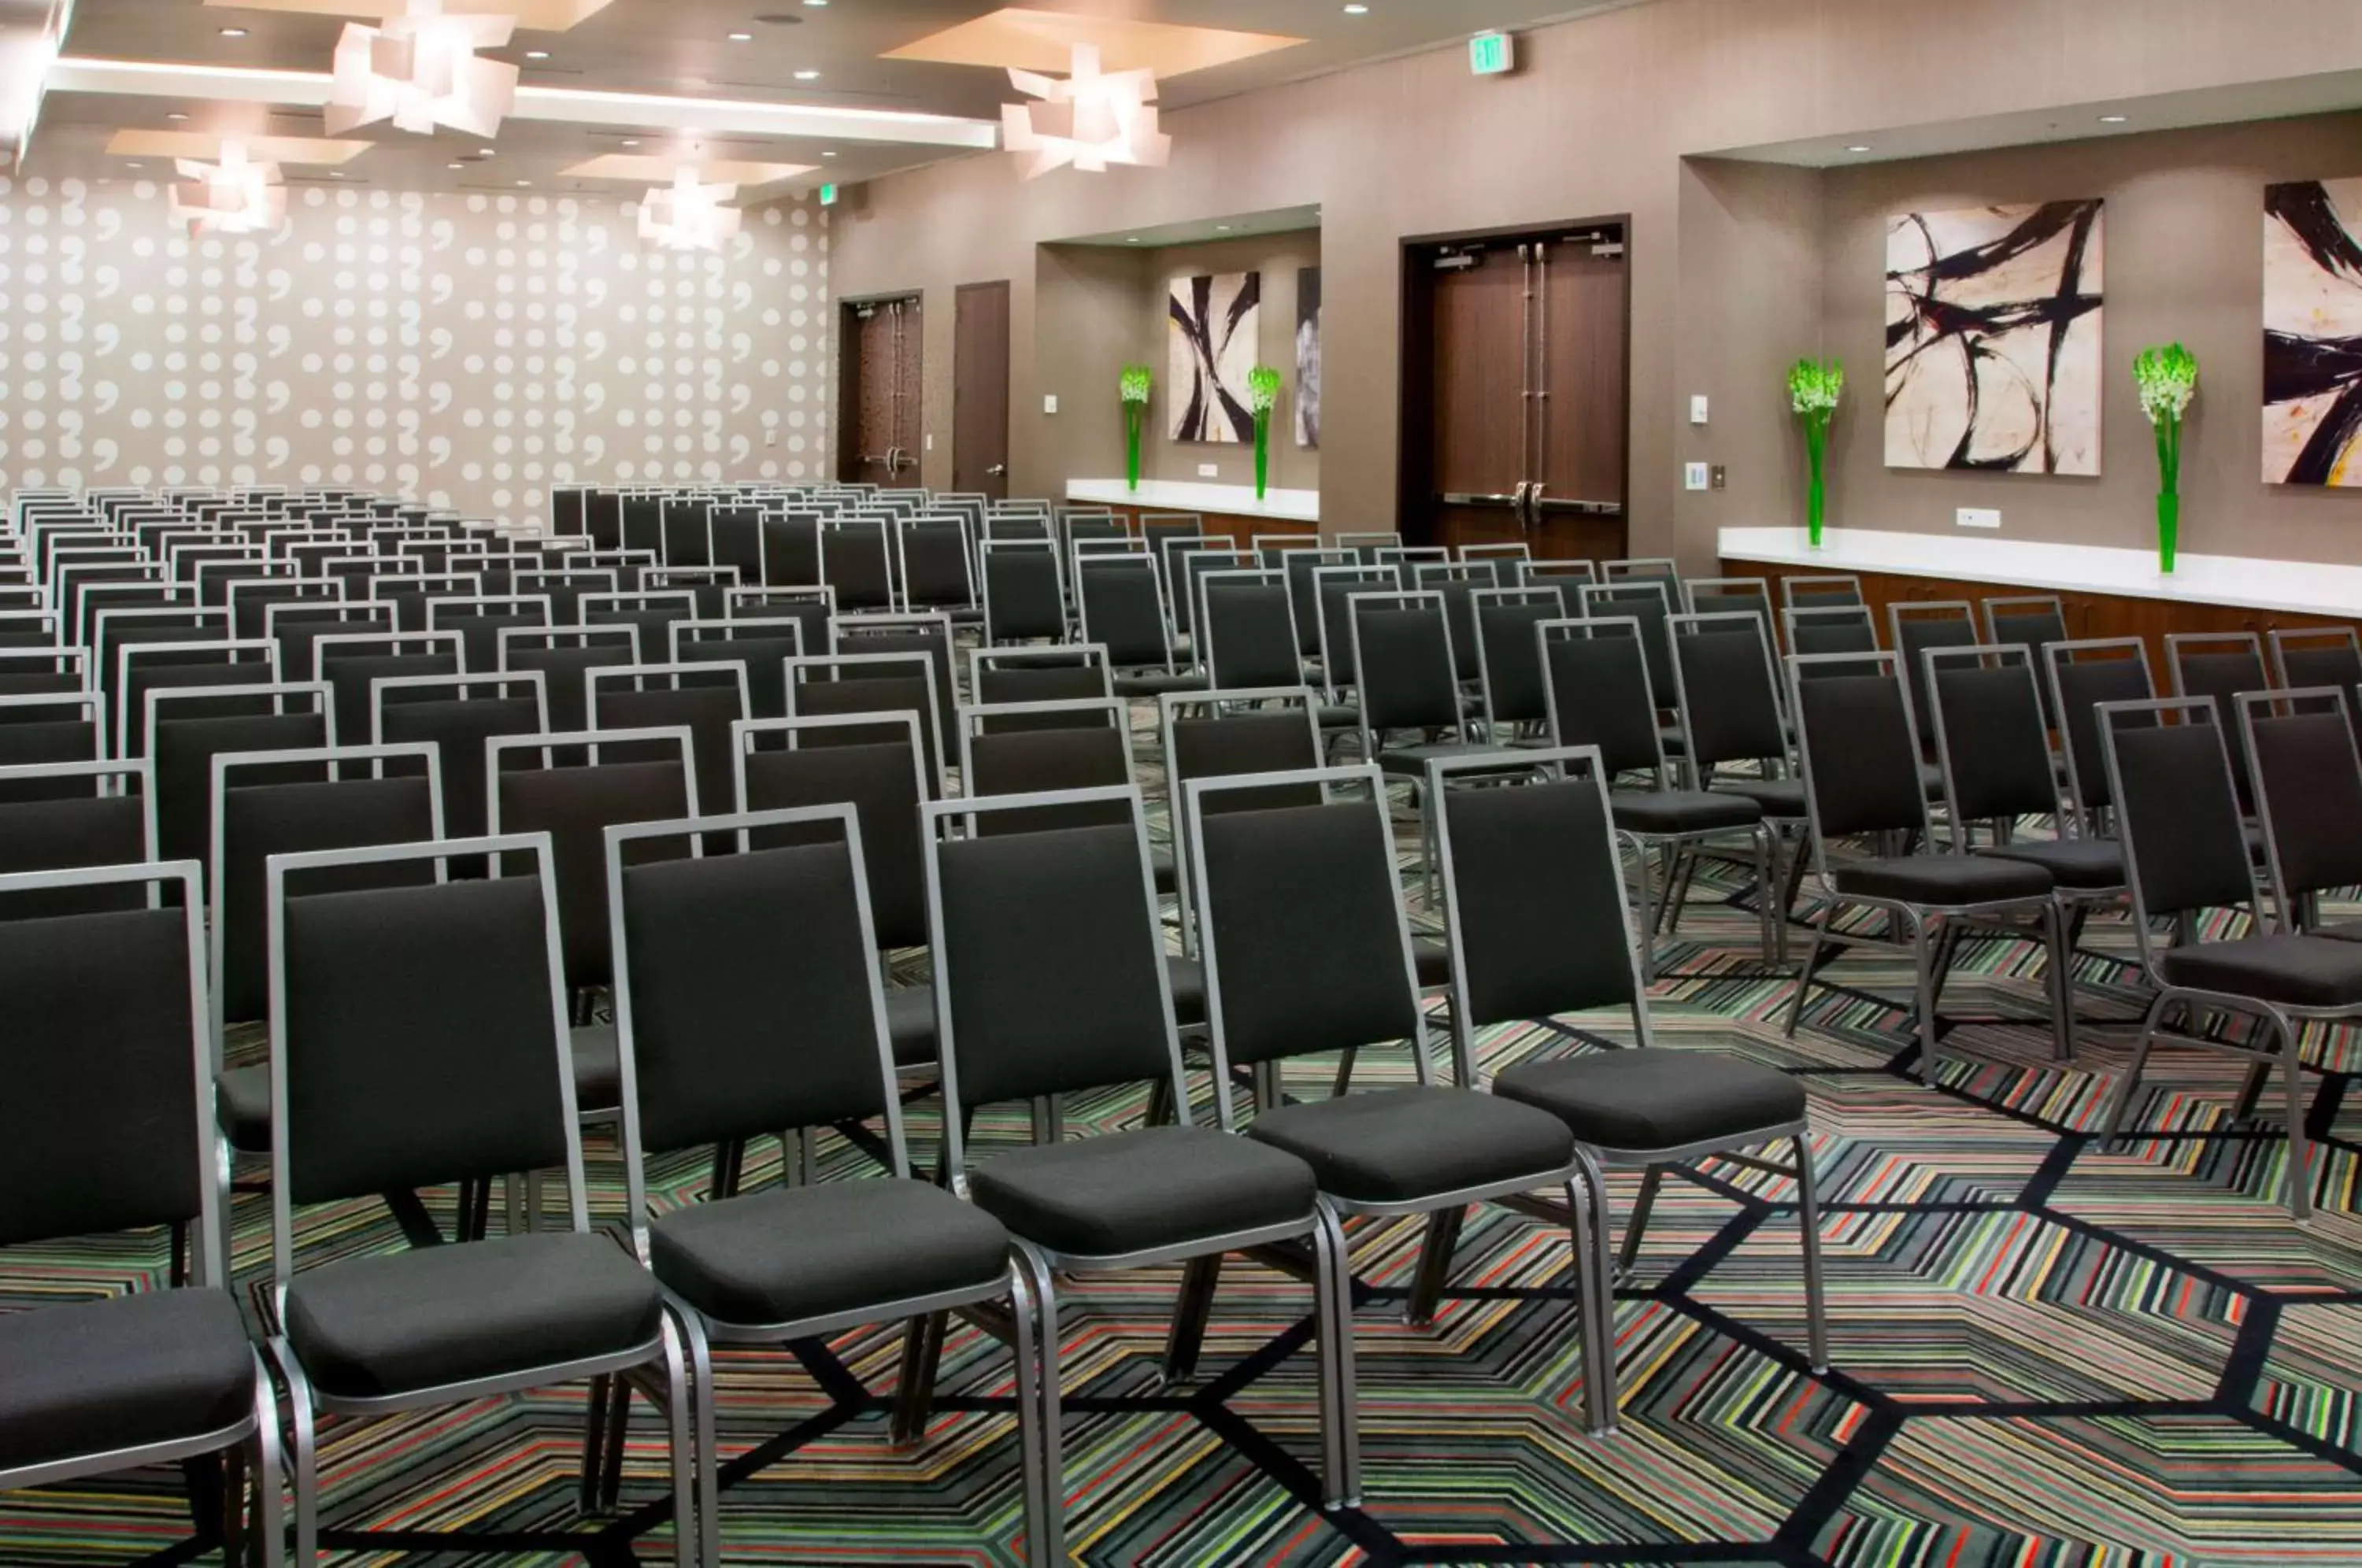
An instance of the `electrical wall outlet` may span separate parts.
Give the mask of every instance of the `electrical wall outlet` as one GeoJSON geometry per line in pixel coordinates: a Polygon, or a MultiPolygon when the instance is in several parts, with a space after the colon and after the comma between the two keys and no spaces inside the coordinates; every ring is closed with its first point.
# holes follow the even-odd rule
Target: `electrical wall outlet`
{"type": "Polygon", "coordinates": [[[1202,463],[1198,466],[1197,472],[1200,478],[1211,479],[1218,478],[1220,471],[1219,465],[1214,463],[1202,463]]]}
{"type": "Polygon", "coordinates": [[[766,428],[764,445],[767,447],[777,447],[777,428],[766,428]]]}
{"type": "Polygon", "coordinates": [[[1727,469],[1726,465],[1715,464],[1711,470],[1711,489],[1719,491],[1727,489],[1727,469]]]}
{"type": "Polygon", "coordinates": [[[1709,421],[1709,401],[1706,395],[1700,394],[1692,396],[1690,403],[1690,423],[1694,425],[1706,425],[1709,421]]]}
{"type": "Polygon", "coordinates": [[[1045,394],[1043,398],[1043,414],[1054,416],[1058,412],[1058,397],[1054,394],[1045,394]]]}
{"type": "Polygon", "coordinates": [[[1960,508],[1956,511],[1957,526],[1967,528],[1999,530],[2002,526],[2002,513],[1997,509],[1960,508]]]}
{"type": "Polygon", "coordinates": [[[1687,490],[1693,491],[1705,491],[1710,488],[1711,480],[1710,466],[1703,462],[1691,462],[1684,465],[1684,483],[1687,490]]]}

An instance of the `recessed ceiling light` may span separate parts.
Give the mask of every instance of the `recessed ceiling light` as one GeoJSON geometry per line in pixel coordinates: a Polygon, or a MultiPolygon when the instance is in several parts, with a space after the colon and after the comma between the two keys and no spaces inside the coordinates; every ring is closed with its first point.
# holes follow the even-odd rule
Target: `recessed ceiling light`
{"type": "Polygon", "coordinates": [[[451,161],[447,164],[447,168],[455,171],[464,169],[468,165],[458,161],[451,161]]]}
{"type": "Polygon", "coordinates": [[[1848,153],[1857,154],[1862,154],[1870,152],[1871,149],[1869,145],[1857,145],[1848,146],[1845,149],[1848,153]]]}
{"type": "Polygon", "coordinates": [[[495,156],[495,150],[491,148],[482,148],[478,150],[475,156],[480,159],[489,159],[495,156]]]}
{"type": "Polygon", "coordinates": [[[218,30],[221,37],[234,39],[241,39],[248,36],[248,29],[241,28],[224,28],[218,30]]]}
{"type": "Polygon", "coordinates": [[[531,182],[529,180],[524,180],[521,179],[515,182],[516,185],[521,188],[529,186],[531,182]]]}
{"type": "Polygon", "coordinates": [[[1142,242],[1139,237],[1129,237],[1126,242],[1130,244],[1138,244],[1142,242]]]}
{"type": "Polygon", "coordinates": [[[186,113],[174,111],[167,113],[166,119],[172,122],[186,122],[190,117],[186,113]]]}
{"type": "Polygon", "coordinates": [[[738,42],[751,41],[754,36],[751,32],[738,31],[727,35],[730,41],[738,42]]]}
{"type": "Polygon", "coordinates": [[[1219,224],[1215,226],[1216,232],[1230,232],[1232,226],[1226,224],[1219,224]]]}
{"type": "Polygon", "coordinates": [[[539,50],[525,50],[524,58],[529,61],[546,61],[550,58],[549,51],[539,50]]]}
{"type": "Polygon", "coordinates": [[[641,145],[639,138],[622,138],[620,145],[626,148],[635,148],[641,145]]]}
{"type": "Polygon", "coordinates": [[[829,4],[829,0],[802,0],[802,4],[809,8],[823,8],[829,4]]]}
{"type": "Polygon", "coordinates": [[[348,177],[343,171],[330,171],[327,177],[333,180],[342,180],[348,177]]]}
{"type": "Polygon", "coordinates": [[[801,82],[809,82],[818,80],[822,74],[819,71],[808,69],[796,71],[793,74],[795,80],[801,82]]]}
{"type": "Polygon", "coordinates": [[[1368,13],[1369,7],[1366,4],[1352,3],[1343,6],[1344,13],[1352,16],[1361,16],[1368,13]]]}
{"type": "Polygon", "coordinates": [[[139,170],[145,167],[144,162],[135,160],[127,163],[124,167],[133,170],[139,170]]]}
{"type": "Polygon", "coordinates": [[[823,150],[820,155],[825,159],[833,159],[837,157],[838,153],[833,150],[823,150]]]}
{"type": "Polygon", "coordinates": [[[2100,117],[2100,124],[2115,125],[2126,123],[2129,116],[2122,115],[2104,115],[2100,117]]]}

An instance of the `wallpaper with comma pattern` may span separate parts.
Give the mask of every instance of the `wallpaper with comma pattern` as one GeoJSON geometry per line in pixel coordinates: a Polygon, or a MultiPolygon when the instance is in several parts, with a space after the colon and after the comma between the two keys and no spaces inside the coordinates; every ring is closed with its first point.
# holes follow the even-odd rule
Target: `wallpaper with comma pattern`
{"type": "Polygon", "coordinates": [[[332,483],[406,494],[469,517],[519,524],[546,520],[551,485],[822,478],[830,408],[827,215],[806,198],[753,207],[723,253],[646,249],[635,235],[635,194],[565,196],[294,187],[286,227],[276,235],[190,238],[169,224],[160,183],[0,178],[0,487],[332,483]]]}

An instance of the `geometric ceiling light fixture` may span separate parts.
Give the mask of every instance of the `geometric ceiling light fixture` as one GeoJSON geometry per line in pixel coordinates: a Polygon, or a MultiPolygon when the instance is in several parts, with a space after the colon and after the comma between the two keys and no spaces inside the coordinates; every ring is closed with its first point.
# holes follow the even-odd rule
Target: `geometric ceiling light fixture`
{"type": "Polygon", "coordinates": [[[1102,73],[1099,49],[1093,43],[1074,44],[1070,75],[1064,81],[1016,68],[1009,70],[1013,86],[1041,102],[1003,105],[1003,146],[1011,152],[1032,156],[1023,176],[1030,180],[1064,166],[1097,173],[1114,164],[1162,167],[1169,159],[1172,139],[1159,129],[1158,88],[1153,71],[1144,69],[1102,73]]]}
{"type": "Polygon", "coordinates": [[[192,237],[206,233],[246,234],[276,232],[286,220],[286,193],[276,163],[249,161],[245,143],[227,139],[221,144],[218,163],[210,164],[192,160],[177,160],[176,168],[182,179],[168,190],[168,220],[176,225],[185,225],[192,237]]]}
{"type": "Polygon", "coordinates": [[[406,13],[374,27],[348,22],[335,52],[330,96],[323,118],[330,136],[385,119],[409,133],[431,134],[438,124],[478,136],[491,137],[513,105],[519,69],[512,64],[477,58],[477,50],[504,47],[515,28],[513,17],[443,14],[441,0],[408,0],[406,13]]]}
{"type": "Polygon", "coordinates": [[[674,250],[702,249],[719,251],[739,232],[742,216],[740,210],[722,204],[736,196],[737,186],[733,183],[699,184],[697,166],[685,164],[678,168],[672,186],[651,188],[638,204],[638,235],[643,241],[674,250]]]}

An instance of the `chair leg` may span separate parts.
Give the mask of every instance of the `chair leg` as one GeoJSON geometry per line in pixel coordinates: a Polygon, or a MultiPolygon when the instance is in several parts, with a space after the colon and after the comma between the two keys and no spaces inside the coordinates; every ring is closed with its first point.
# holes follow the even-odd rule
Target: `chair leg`
{"type": "Polygon", "coordinates": [[[1341,1098],[1350,1091],[1351,1082],[1359,1054],[1356,1048],[1347,1047],[1341,1053],[1338,1067],[1332,1086],[1332,1096],[1341,1098]]]}
{"type": "Polygon", "coordinates": [[[1168,1079],[1162,1075],[1153,1082],[1149,1099],[1142,1121],[1143,1127],[1154,1127],[1171,1124],[1174,1120],[1174,1106],[1173,1092],[1168,1079]]]}
{"type": "Polygon", "coordinates": [[[690,1431],[692,1413],[702,1422],[710,1418],[711,1399],[700,1400],[692,1412],[681,1339],[676,1320],[668,1312],[661,1324],[666,1394],[668,1457],[675,1517],[675,1568],[696,1568],[697,1563],[718,1563],[718,1531],[706,1523],[706,1509],[699,1495],[699,1469],[711,1462],[711,1445],[693,1446],[690,1431]]]}
{"type": "Polygon", "coordinates": [[[1931,1087],[1936,1083],[1939,1065],[1937,1055],[1939,1031],[1936,1009],[1937,985],[1926,925],[1915,911],[1897,918],[1907,920],[1914,959],[1917,1010],[1916,1022],[1921,1050],[1920,1075],[1922,1085],[1931,1087]]]}
{"type": "Polygon", "coordinates": [[[2065,916],[2059,904],[2055,900],[2044,908],[2042,923],[2047,952],[2047,993],[2052,1010],[2055,1058],[2060,1061],[2072,1060],[2075,1046],[2071,952],[2065,940],[2065,916]]]}
{"type": "Polygon", "coordinates": [[[283,1342],[273,1342],[274,1356],[288,1382],[292,1440],[292,1490],[293,1495],[295,1562],[303,1568],[312,1568],[318,1561],[318,1517],[319,1496],[315,1416],[309,1385],[283,1342]]]}
{"type": "Polygon", "coordinates": [[[2233,1120],[2241,1121],[2251,1121],[2259,1116],[2261,1094],[2268,1084],[2273,1069],[2272,1063],[2266,1061],[2257,1061],[2248,1067],[2235,1102],[2232,1113],[2233,1120]]]}
{"type": "MultiPolygon", "coordinates": [[[[718,1462],[716,1389],[710,1342],[699,1320],[686,1311],[679,1316],[688,1361],[690,1408],[693,1421],[691,1503],[695,1513],[701,1562],[710,1566],[720,1563],[718,1462]]],[[[677,1531],[686,1535],[688,1527],[685,1521],[677,1521],[677,1531]]]]}
{"type": "MultiPolygon", "coordinates": [[[[256,1355],[257,1423],[252,1460],[253,1513],[247,1560],[259,1568],[283,1568],[286,1548],[282,1506],[283,1470],[277,1399],[269,1372],[260,1356],[256,1355]]],[[[232,1560],[225,1552],[225,1566],[228,1568],[232,1560]]]]}
{"type": "Polygon", "coordinates": [[[1649,865],[1650,851],[1648,845],[1636,839],[1628,839],[1633,852],[1637,882],[1635,911],[1642,938],[1640,956],[1643,985],[1653,985],[1656,976],[1656,937],[1658,912],[1654,902],[1649,865]]]}
{"type": "MultiPolygon", "coordinates": [[[[247,1500],[248,1453],[246,1446],[238,1443],[214,1455],[212,1505],[216,1516],[215,1525],[221,1544],[221,1560],[226,1568],[239,1562],[245,1554],[248,1525],[247,1500]]],[[[199,1534],[208,1533],[202,1527],[199,1534]]]]}
{"type": "Polygon", "coordinates": [[[1606,1246],[1609,1220],[1604,1175],[1586,1151],[1577,1149],[1576,1172],[1567,1184],[1585,1383],[1580,1417],[1593,1437],[1610,1437],[1617,1430],[1620,1401],[1617,1385],[1617,1314],[1606,1246]]]}
{"type": "Polygon", "coordinates": [[[1453,1257],[1467,1211],[1465,1206],[1457,1205],[1430,1212],[1427,1218],[1423,1245],[1403,1318],[1407,1326],[1421,1328],[1431,1326],[1449,1279],[1453,1257]]]}
{"type": "Polygon", "coordinates": [[[1757,899],[1759,909],[1760,951],[1767,967],[1777,963],[1778,930],[1772,905],[1773,877],[1776,856],[1772,846],[1772,834],[1767,825],[1759,823],[1754,832],[1756,860],[1757,899]]]}
{"type": "Polygon", "coordinates": [[[1040,1328],[1036,1402],[1040,1411],[1040,1446],[1045,1502],[1043,1529],[1035,1561],[1044,1564],[1062,1564],[1066,1561],[1064,1540],[1065,1488],[1064,1485],[1059,1379],[1059,1336],[1055,1286],[1052,1267],[1035,1250],[1020,1242],[1017,1249],[1031,1272],[1040,1328]]]}
{"type": "Polygon", "coordinates": [[[1650,1165],[1645,1171],[1640,1189],[1617,1255],[1617,1274],[1628,1277],[1633,1268],[1665,1174],[1665,1166],[1650,1165]]]}
{"type": "Polygon", "coordinates": [[[1014,1392],[1018,1408],[1023,1508],[1027,1525],[1029,1561],[1036,1564],[1055,1563],[1050,1543],[1063,1533],[1052,1518],[1048,1500],[1051,1489],[1044,1469],[1041,1438],[1042,1414],[1039,1399],[1041,1360],[1037,1349],[1035,1307],[1029,1264],[1012,1253],[1009,1268],[1014,1392]]]}
{"type": "Polygon", "coordinates": [[[2301,1032],[2296,1023],[2275,1011],[2270,1018],[2280,1039],[2288,1123],[2289,1154],[2285,1181],[2287,1204],[2293,1218],[2302,1223],[2312,1217],[2311,1150],[2303,1121],[2301,1032]]]}
{"type": "Polygon", "coordinates": [[[591,1378],[586,1403],[580,1479],[579,1510],[587,1517],[598,1513],[599,1477],[602,1472],[608,1404],[613,1395],[613,1378],[606,1374],[591,1378]]]}
{"type": "Polygon", "coordinates": [[[1798,1208],[1807,1311],[1808,1353],[1810,1367],[1817,1375],[1828,1371],[1829,1356],[1817,1187],[1809,1134],[1799,1132],[1793,1141],[1798,1187],[1798,1208]]]}
{"type": "Polygon", "coordinates": [[[1315,1307],[1322,1410],[1324,1506],[1330,1508],[1360,1507],[1362,1495],[1353,1331],[1352,1276],[1347,1243],[1338,1216],[1325,1202],[1319,1205],[1319,1222],[1313,1236],[1316,1258],[1315,1307]]]}
{"type": "Polygon", "coordinates": [[[1828,940],[1826,927],[1827,920],[1834,917],[1835,908],[1834,904],[1824,915],[1823,922],[1814,926],[1811,941],[1805,962],[1799,970],[1783,1030],[1784,1037],[1793,1041],[1797,1031],[1807,993],[1822,960],[1824,949],[1828,940]]]}
{"type": "Polygon", "coordinates": [[[889,1419],[889,1441],[897,1447],[914,1445],[923,1438],[931,1411],[947,1323],[947,1314],[933,1313],[911,1319],[905,1326],[900,1375],[889,1419]]]}
{"type": "Polygon", "coordinates": [[[1194,1377],[1223,1262],[1220,1253],[1190,1259],[1185,1265],[1173,1320],[1169,1330],[1163,1375],[1167,1384],[1184,1383],[1194,1377]]]}
{"type": "Polygon", "coordinates": [[[2121,1078],[2111,1102],[2102,1138],[2103,1148],[2112,1146],[2119,1141],[2121,1128],[2150,1051],[2155,1035],[2160,1028],[2172,998],[2161,993],[2152,1003],[2143,1021],[2142,1028],[2132,1056],[2121,1078]]]}
{"type": "Polygon", "coordinates": [[[603,1515],[614,1513],[618,1506],[634,1384],[621,1376],[613,1379],[607,1412],[607,1429],[602,1442],[603,1469],[601,1474],[597,1513],[603,1515]]]}

